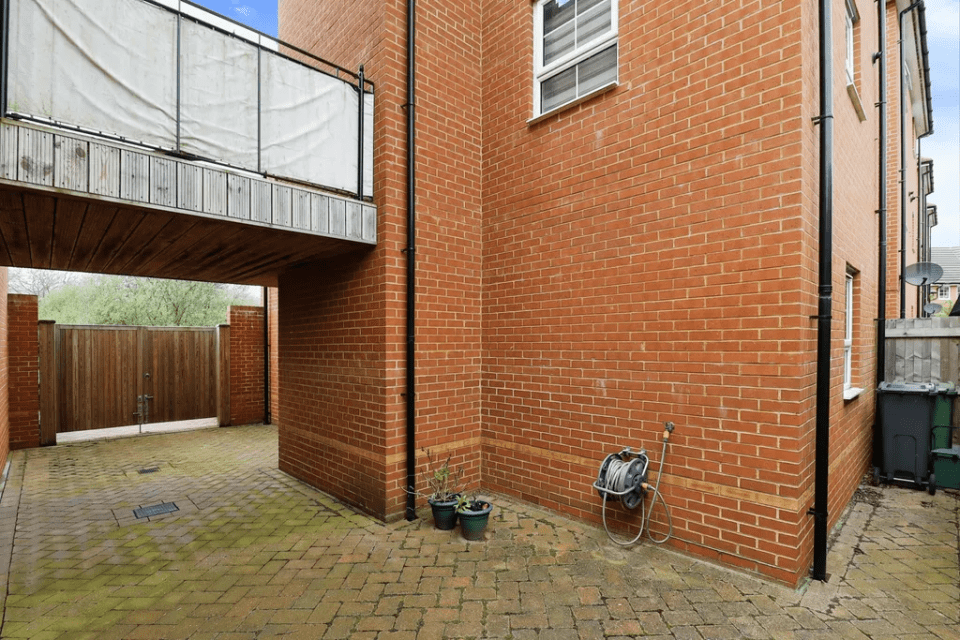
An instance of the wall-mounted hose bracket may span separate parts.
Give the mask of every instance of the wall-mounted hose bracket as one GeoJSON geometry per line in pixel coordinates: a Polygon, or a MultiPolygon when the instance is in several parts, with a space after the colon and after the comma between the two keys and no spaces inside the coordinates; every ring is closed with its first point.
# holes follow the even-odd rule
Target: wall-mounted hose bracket
{"type": "Polygon", "coordinates": [[[602,520],[610,541],[622,546],[631,545],[638,541],[645,531],[650,539],[657,544],[662,544],[671,538],[673,530],[672,519],[668,505],[663,500],[658,488],[663,469],[669,439],[675,427],[673,422],[665,422],[662,438],[663,445],[656,484],[652,485],[648,484],[648,473],[650,461],[645,449],[634,450],[629,447],[606,457],[601,465],[597,479],[592,485],[602,500],[602,520]],[[606,516],[607,502],[619,500],[630,511],[641,506],[640,528],[636,536],[629,540],[618,539],[612,534],[607,524],[606,516]],[[666,520],[667,532],[663,538],[656,538],[649,530],[650,518],[659,498],[662,505],[666,520]],[[644,500],[648,493],[653,494],[649,506],[645,505],[644,500]]]}
{"type": "Polygon", "coordinates": [[[649,460],[644,449],[635,452],[628,447],[617,453],[608,455],[602,464],[596,481],[593,485],[602,499],[606,501],[619,500],[628,509],[635,509],[644,498],[649,460]]]}

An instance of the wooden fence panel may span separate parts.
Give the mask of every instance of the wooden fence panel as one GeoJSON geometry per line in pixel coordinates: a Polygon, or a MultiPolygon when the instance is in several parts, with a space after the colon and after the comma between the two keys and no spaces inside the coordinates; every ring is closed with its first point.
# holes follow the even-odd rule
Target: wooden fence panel
{"type": "Polygon", "coordinates": [[[58,432],[88,430],[146,423],[187,420],[217,416],[217,342],[215,328],[151,328],[143,327],[60,325],[56,328],[55,344],[58,387],[58,432]]]}
{"type": "Polygon", "coordinates": [[[216,376],[217,380],[217,413],[219,426],[227,426],[231,425],[230,416],[231,412],[230,393],[230,361],[231,357],[230,342],[230,325],[221,325],[217,326],[218,334],[218,355],[216,376]]]}
{"type": "MultiPolygon", "coordinates": [[[[960,389],[960,318],[942,318],[896,319],[886,321],[884,379],[888,382],[923,383],[952,383],[960,389]]],[[[960,435],[960,397],[954,403],[953,423],[956,443],[960,435]]]]}
{"type": "Polygon", "coordinates": [[[153,396],[150,406],[149,422],[162,422],[186,420],[217,415],[216,396],[216,334],[214,328],[148,328],[143,350],[147,355],[145,372],[151,375],[145,381],[146,394],[153,396]]]}
{"type": "Polygon", "coordinates": [[[59,410],[58,433],[136,424],[138,378],[136,364],[138,340],[137,327],[103,327],[72,325],[58,325],[56,332],[57,370],[59,410]]]}
{"type": "Polygon", "coordinates": [[[958,349],[960,345],[960,318],[889,319],[886,324],[886,335],[885,380],[892,382],[958,382],[958,349]]]}

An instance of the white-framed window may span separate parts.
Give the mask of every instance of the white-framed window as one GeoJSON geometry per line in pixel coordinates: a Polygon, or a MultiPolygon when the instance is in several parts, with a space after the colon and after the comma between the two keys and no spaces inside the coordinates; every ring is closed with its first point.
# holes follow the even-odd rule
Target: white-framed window
{"type": "Polygon", "coordinates": [[[950,285],[939,285],[938,288],[938,299],[944,300],[948,300],[951,298],[950,291],[950,285]]]}
{"type": "Polygon", "coordinates": [[[618,80],[618,0],[538,0],[534,9],[534,118],[582,99],[601,89],[615,85],[618,80]]]}
{"type": "Polygon", "coordinates": [[[859,19],[859,15],[853,0],[846,0],[845,4],[846,8],[845,17],[845,49],[846,53],[845,66],[848,85],[854,85],[856,67],[855,62],[855,26],[859,19]]]}
{"type": "Polygon", "coordinates": [[[854,308],[854,275],[848,271],[846,274],[845,285],[845,326],[843,347],[844,365],[844,390],[852,389],[852,366],[853,336],[854,320],[853,322],[854,308]]]}

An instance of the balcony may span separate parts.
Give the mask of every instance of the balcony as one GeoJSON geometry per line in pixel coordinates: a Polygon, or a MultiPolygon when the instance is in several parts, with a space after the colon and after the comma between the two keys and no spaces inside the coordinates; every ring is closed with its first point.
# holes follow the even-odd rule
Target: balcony
{"type": "MultiPolygon", "coordinates": [[[[0,221],[0,264],[120,272],[114,256],[93,256],[85,265],[76,264],[50,247],[82,244],[86,217],[120,216],[128,224],[135,220],[174,234],[206,228],[211,239],[229,235],[255,253],[246,268],[218,274],[217,279],[268,283],[285,266],[376,245],[376,209],[372,203],[373,85],[363,77],[213,15],[187,2],[140,0],[8,0],[9,10],[4,22],[0,138],[0,221]],[[274,246],[274,263],[264,262],[263,250],[274,246]],[[32,245],[39,236],[49,239],[39,248],[32,245]]],[[[161,236],[161,244],[177,246],[177,239],[161,236]]],[[[234,244],[232,254],[246,247],[234,244]]]]}

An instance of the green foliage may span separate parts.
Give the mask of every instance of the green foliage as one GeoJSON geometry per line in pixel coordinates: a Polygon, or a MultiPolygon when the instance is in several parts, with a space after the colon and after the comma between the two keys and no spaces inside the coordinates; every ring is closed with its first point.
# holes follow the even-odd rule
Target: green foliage
{"type": "Polygon", "coordinates": [[[139,325],[148,326],[212,326],[226,322],[227,307],[231,305],[250,304],[249,300],[241,299],[227,287],[213,283],[128,277],[98,276],[81,285],[68,286],[48,294],[39,302],[39,317],[65,324],[139,325]]]}

